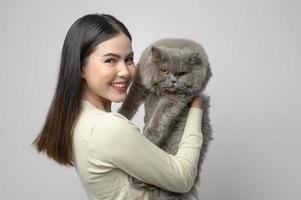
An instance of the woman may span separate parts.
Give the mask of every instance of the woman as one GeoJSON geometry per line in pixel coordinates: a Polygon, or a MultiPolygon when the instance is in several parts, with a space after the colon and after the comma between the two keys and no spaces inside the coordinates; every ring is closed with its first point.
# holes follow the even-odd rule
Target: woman
{"type": "Polygon", "coordinates": [[[135,67],[131,43],[131,36],[127,29],[122,23],[112,16],[103,14],[95,14],[82,17],[73,24],[67,33],[62,51],[59,76],[56,91],[42,131],[33,143],[39,152],[46,152],[48,156],[63,165],[75,167],[82,183],[90,199],[150,199],[148,190],[133,188],[129,181],[130,175],[146,183],[157,186],[170,191],[182,193],[190,191],[196,176],[196,169],[203,137],[201,131],[202,110],[200,108],[200,98],[196,97],[193,99],[178,153],[174,156],[168,154],[147,140],[136,126],[120,114],[111,112],[111,102],[122,102],[126,96],[127,89],[135,75],[135,67]]]}

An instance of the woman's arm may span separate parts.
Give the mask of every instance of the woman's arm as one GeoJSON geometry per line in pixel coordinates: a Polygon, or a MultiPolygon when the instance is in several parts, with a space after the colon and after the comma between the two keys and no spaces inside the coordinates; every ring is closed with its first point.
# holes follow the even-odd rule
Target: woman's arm
{"type": "Polygon", "coordinates": [[[165,152],[145,138],[138,128],[130,121],[118,113],[110,113],[112,119],[108,120],[112,123],[100,123],[95,125],[90,140],[91,150],[96,158],[102,161],[108,162],[132,176],[146,183],[157,186],[170,191],[181,193],[185,193],[190,190],[194,183],[197,172],[197,166],[203,139],[201,131],[202,109],[195,107],[191,107],[188,116],[185,128],[178,152],[175,157],[165,152]]]}

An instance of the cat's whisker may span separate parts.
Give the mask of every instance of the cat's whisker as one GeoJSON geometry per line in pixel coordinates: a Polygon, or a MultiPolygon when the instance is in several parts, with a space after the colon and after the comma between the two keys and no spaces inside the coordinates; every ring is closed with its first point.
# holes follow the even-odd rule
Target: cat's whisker
{"type": "Polygon", "coordinates": [[[156,86],[151,88],[150,91],[150,92],[155,93],[156,93],[156,90],[157,92],[159,87],[160,89],[160,85],[158,83],[156,86]]]}
{"type": "Polygon", "coordinates": [[[151,88],[150,91],[150,92],[155,93],[160,96],[161,92],[161,90],[168,88],[169,88],[167,83],[165,82],[161,82],[163,83],[158,83],[156,86],[151,88]]]}
{"type": "Polygon", "coordinates": [[[177,84],[175,84],[175,87],[180,90],[183,91],[186,95],[190,95],[193,93],[185,86],[186,85],[180,82],[177,82],[177,84]]]}

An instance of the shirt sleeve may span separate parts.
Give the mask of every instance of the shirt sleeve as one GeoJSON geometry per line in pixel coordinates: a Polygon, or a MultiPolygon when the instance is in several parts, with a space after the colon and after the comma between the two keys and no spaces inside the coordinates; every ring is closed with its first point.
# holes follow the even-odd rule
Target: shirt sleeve
{"type": "Polygon", "coordinates": [[[90,146],[91,150],[96,158],[109,163],[124,171],[126,173],[146,183],[151,184],[172,192],[185,193],[189,191],[193,185],[197,174],[197,165],[203,140],[203,136],[201,130],[202,118],[203,110],[191,106],[188,116],[184,131],[177,154],[174,156],[167,153],[149,141],[133,123],[118,113],[110,113],[111,117],[101,122],[97,122],[91,135],[90,146]]]}

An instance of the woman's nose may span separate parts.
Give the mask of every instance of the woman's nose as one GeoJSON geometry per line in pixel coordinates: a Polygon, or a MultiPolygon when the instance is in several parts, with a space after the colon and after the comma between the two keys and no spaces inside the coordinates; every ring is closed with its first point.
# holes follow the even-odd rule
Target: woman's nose
{"type": "Polygon", "coordinates": [[[119,70],[117,75],[120,77],[128,78],[130,74],[130,72],[127,65],[125,64],[127,63],[122,62],[119,67],[119,70]]]}

